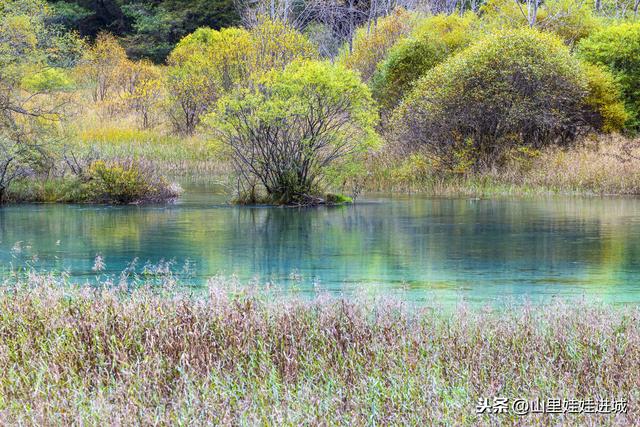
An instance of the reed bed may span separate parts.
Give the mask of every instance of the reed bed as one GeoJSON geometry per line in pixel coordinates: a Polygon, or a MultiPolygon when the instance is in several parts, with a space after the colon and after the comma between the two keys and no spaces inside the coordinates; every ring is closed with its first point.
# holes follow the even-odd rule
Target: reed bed
{"type": "Polygon", "coordinates": [[[142,282],[134,289],[107,281],[97,286],[75,286],[70,279],[31,273],[7,281],[0,292],[0,423],[30,425],[303,425],[637,425],[640,421],[640,309],[579,303],[478,309],[461,305],[453,309],[419,308],[388,299],[340,298],[322,295],[310,300],[236,288],[231,279],[212,279],[203,294],[191,295],[174,278],[164,277],[150,286],[142,282]],[[507,398],[626,399],[629,410],[620,414],[476,414],[477,399],[507,398]]]}
{"type": "Polygon", "coordinates": [[[599,135],[584,139],[578,145],[567,148],[552,147],[541,150],[530,158],[519,157],[496,169],[462,174],[450,174],[437,173],[430,165],[427,157],[417,154],[395,153],[391,150],[379,152],[368,160],[368,175],[361,179],[361,187],[366,191],[388,191],[408,193],[423,193],[439,196],[535,196],[560,195],[640,195],[640,138],[630,138],[619,135],[599,135]]]}
{"type": "Polygon", "coordinates": [[[524,183],[534,187],[543,187],[561,191],[588,193],[602,195],[640,195],[640,138],[632,139],[622,137],[618,135],[603,135],[596,139],[587,140],[577,147],[570,149],[550,149],[543,151],[539,157],[535,159],[529,168],[511,175],[506,175],[506,179],[519,184],[524,183]]]}

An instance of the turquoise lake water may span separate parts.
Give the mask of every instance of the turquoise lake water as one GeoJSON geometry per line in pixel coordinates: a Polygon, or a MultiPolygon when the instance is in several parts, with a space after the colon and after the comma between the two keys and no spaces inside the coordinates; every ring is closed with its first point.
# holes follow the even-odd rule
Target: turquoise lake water
{"type": "Polygon", "coordinates": [[[640,303],[640,198],[557,198],[526,200],[488,200],[369,196],[350,206],[302,209],[228,206],[222,196],[212,196],[203,189],[193,188],[178,203],[170,206],[120,207],[49,205],[8,206],[0,209],[0,262],[4,272],[28,265],[40,270],[65,271],[80,281],[93,281],[96,275],[92,269],[96,255],[103,256],[105,267],[101,277],[116,276],[136,258],[139,272],[145,266],[172,259],[176,272],[188,265],[187,281],[196,289],[213,275],[234,275],[244,282],[254,279],[306,294],[321,290],[336,293],[362,292],[393,295],[413,302],[448,302],[463,299],[476,303],[525,298],[536,301],[567,297],[618,303],[640,303]]]}

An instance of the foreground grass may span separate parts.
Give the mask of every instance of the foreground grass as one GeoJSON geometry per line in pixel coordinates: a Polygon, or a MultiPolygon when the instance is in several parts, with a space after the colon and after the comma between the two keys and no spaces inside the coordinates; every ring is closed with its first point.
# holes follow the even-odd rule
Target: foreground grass
{"type": "Polygon", "coordinates": [[[120,424],[200,425],[211,424],[310,424],[329,425],[446,424],[450,425],[517,424],[631,425],[640,422],[640,314],[639,309],[557,304],[545,307],[522,306],[505,311],[473,310],[460,306],[454,312],[411,308],[390,301],[346,300],[321,297],[311,301],[292,298],[276,299],[249,293],[231,293],[220,280],[210,282],[208,296],[187,297],[184,293],[144,288],[126,292],[107,287],[75,288],[51,276],[33,275],[4,286],[0,292],[0,421],[36,425],[67,424],[95,425],[120,424]],[[628,413],[619,415],[569,414],[516,416],[512,414],[475,415],[475,405],[480,397],[593,399],[623,398],[628,400],[628,413]]]}

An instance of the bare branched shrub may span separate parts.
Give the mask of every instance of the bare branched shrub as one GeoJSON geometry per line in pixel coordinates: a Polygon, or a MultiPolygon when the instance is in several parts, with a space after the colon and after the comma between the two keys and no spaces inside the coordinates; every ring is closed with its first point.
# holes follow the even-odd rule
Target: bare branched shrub
{"type": "Polygon", "coordinates": [[[317,203],[318,186],[330,168],[341,162],[351,161],[364,151],[374,138],[375,108],[368,89],[359,80],[355,74],[343,68],[320,62],[295,62],[283,71],[276,71],[266,76],[255,90],[240,90],[221,101],[215,114],[210,117],[209,123],[215,131],[230,148],[245,194],[239,196],[249,202],[256,202],[257,184],[266,192],[268,201],[282,204],[297,203],[317,203]]]}

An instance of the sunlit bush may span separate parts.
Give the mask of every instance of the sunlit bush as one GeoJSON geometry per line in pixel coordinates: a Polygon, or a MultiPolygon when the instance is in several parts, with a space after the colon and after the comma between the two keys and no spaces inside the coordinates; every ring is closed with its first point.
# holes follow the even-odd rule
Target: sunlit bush
{"type": "Polygon", "coordinates": [[[61,90],[65,91],[73,89],[75,87],[73,79],[68,74],[66,71],[58,68],[47,68],[39,72],[25,76],[22,81],[22,87],[30,92],[48,92],[57,90],[61,90]]]}
{"type": "Polygon", "coordinates": [[[622,130],[630,117],[621,98],[621,88],[609,71],[599,66],[588,64],[583,64],[588,85],[588,95],[585,102],[588,107],[587,112],[591,114],[589,121],[597,127],[605,132],[609,132],[622,130]]]}
{"type": "Polygon", "coordinates": [[[130,110],[135,112],[143,129],[147,128],[159,122],[159,112],[162,98],[165,96],[163,77],[162,75],[164,70],[147,60],[139,61],[127,61],[124,65],[120,75],[119,83],[123,101],[130,110]]]}
{"type": "Polygon", "coordinates": [[[373,75],[377,66],[384,58],[397,41],[410,33],[417,21],[416,15],[403,9],[397,9],[394,13],[386,17],[378,19],[376,23],[358,29],[353,38],[352,44],[344,47],[339,58],[339,62],[349,68],[359,72],[364,81],[368,81],[373,75]]]}
{"type": "Polygon", "coordinates": [[[354,162],[377,140],[373,127],[377,118],[376,109],[367,86],[363,84],[355,73],[341,66],[319,61],[295,61],[283,70],[274,70],[262,77],[255,88],[236,90],[219,102],[215,111],[207,121],[217,135],[230,147],[243,191],[240,197],[255,203],[260,192],[266,193],[268,202],[282,204],[315,204],[320,185],[330,169],[354,162]]]}
{"type": "Polygon", "coordinates": [[[562,39],[566,44],[571,45],[588,36],[599,29],[601,25],[600,21],[596,16],[590,3],[581,1],[569,0],[550,0],[544,2],[541,6],[538,18],[538,26],[541,30],[552,32],[562,39]]]}
{"type": "Polygon", "coordinates": [[[372,79],[371,87],[374,96],[384,109],[388,110],[396,106],[412,86],[415,81],[429,70],[460,49],[468,45],[474,39],[473,28],[476,18],[475,14],[468,13],[462,17],[455,15],[438,15],[426,18],[420,21],[410,36],[401,40],[390,51],[387,57],[379,66],[372,79]]]}
{"type": "Polygon", "coordinates": [[[118,83],[122,67],[128,60],[124,49],[113,35],[105,32],[101,32],[93,45],[86,48],[83,58],[77,69],[79,80],[92,88],[92,96],[94,101],[105,101],[112,95],[118,83]]]}
{"type": "Polygon", "coordinates": [[[200,118],[222,93],[224,83],[231,85],[246,77],[245,55],[250,48],[250,39],[247,31],[242,29],[224,29],[220,31],[205,28],[201,28],[181,40],[168,58],[169,67],[166,79],[168,95],[167,103],[169,115],[176,130],[185,133],[192,133],[200,122],[200,118]]]}
{"type": "Polygon", "coordinates": [[[252,51],[249,58],[250,66],[250,72],[253,74],[260,74],[273,69],[282,69],[294,60],[299,59],[318,59],[318,54],[317,49],[307,36],[294,29],[294,28],[282,21],[261,17],[258,22],[258,24],[250,29],[252,51]]]}
{"type": "Polygon", "coordinates": [[[262,17],[257,25],[249,30],[234,28],[223,29],[219,31],[206,28],[202,28],[181,40],[169,57],[169,68],[166,82],[169,95],[168,110],[174,126],[178,131],[189,134],[193,132],[204,114],[209,111],[217,99],[235,87],[248,85],[262,74],[274,68],[282,69],[295,58],[314,58],[318,56],[313,45],[305,36],[283,22],[262,17]]]}
{"type": "MultiPolygon", "coordinates": [[[[500,31],[483,39],[433,69],[417,83],[416,87],[394,114],[393,122],[394,136],[398,142],[427,148],[440,161],[442,168],[461,171],[499,166],[505,152],[513,147],[526,146],[536,148],[551,144],[568,145],[580,134],[594,128],[605,127],[598,114],[601,105],[589,105],[589,79],[582,64],[572,56],[566,46],[556,37],[530,29],[500,31]]],[[[596,84],[595,79],[590,79],[593,85],[602,87],[602,81],[596,84]]]]}
{"type": "Polygon", "coordinates": [[[551,0],[540,3],[535,14],[530,6],[525,2],[510,0],[488,0],[481,8],[482,21],[487,30],[508,29],[514,29],[528,27],[534,27],[543,31],[554,33],[563,40],[566,44],[570,45],[587,36],[599,27],[599,23],[590,4],[586,2],[578,2],[571,0],[551,0]]]}
{"type": "Polygon", "coordinates": [[[126,204],[148,202],[160,202],[172,199],[179,195],[179,189],[158,175],[151,165],[138,161],[131,160],[112,162],[106,162],[99,160],[93,162],[89,167],[82,178],[86,183],[85,201],[90,202],[118,204],[126,204]]]}
{"type": "Polygon", "coordinates": [[[592,63],[608,67],[614,75],[620,84],[625,102],[628,110],[631,115],[630,126],[638,129],[640,125],[640,23],[625,23],[607,27],[580,42],[578,46],[578,52],[579,56],[592,63]]]}

